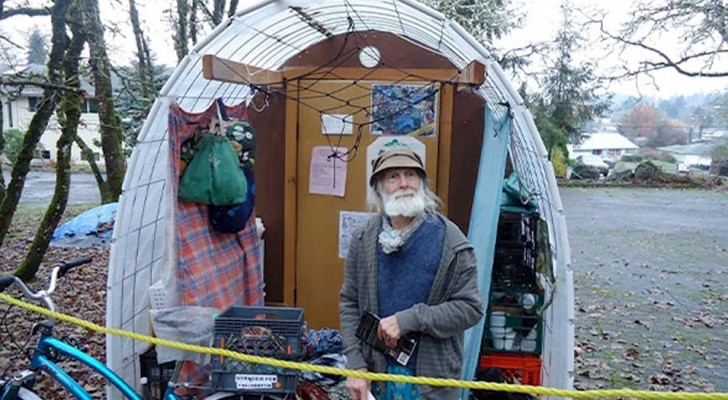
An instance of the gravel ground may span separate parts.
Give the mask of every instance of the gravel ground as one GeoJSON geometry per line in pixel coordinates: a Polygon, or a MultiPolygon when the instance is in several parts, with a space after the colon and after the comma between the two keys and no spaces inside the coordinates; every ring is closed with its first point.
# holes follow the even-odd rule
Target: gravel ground
{"type": "Polygon", "coordinates": [[[635,189],[586,189],[562,188],[561,192],[567,221],[575,280],[577,363],[576,386],[583,389],[624,387],[638,389],[728,392],[728,382],[725,378],[728,365],[728,194],[724,192],[689,190],[635,189]]]}

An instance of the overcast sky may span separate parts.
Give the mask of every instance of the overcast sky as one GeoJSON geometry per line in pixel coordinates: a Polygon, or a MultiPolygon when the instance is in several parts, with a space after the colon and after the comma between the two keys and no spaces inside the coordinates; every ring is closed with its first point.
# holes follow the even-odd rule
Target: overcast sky
{"type": "MultiPolygon", "coordinates": [[[[637,81],[626,81],[610,86],[610,90],[619,94],[667,97],[680,94],[703,93],[728,89],[728,79],[708,78],[689,78],[670,71],[663,71],[655,74],[657,88],[645,76],[637,81]]],[[[513,48],[535,40],[542,40],[554,37],[560,25],[562,0],[514,0],[521,10],[526,10],[525,27],[513,32],[496,45],[504,48],[513,48]]],[[[147,30],[152,50],[156,55],[158,61],[172,66],[177,62],[169,26],[169,9],[176,6],[176,0],[154,0],[152,1],[137,1],[143,25],[147,30]]],[[[128,12],[122,8],[128,7],[127,1],[101,0],[102,18],[109,22],[128,26],[119,32],[107,29],[107,42],[114,48],[111,52],[115,62],[127,62],[131,60],[134,49],[134,41],[128,23],[128,12]]],[[[625,19],[633,0],[572,0],[574,4],[590,13],[592,9],[609,6],[607,25],[616,28],[625,19]]],[[[607,57],[599,50],[600,44],[592,39],[588,46],[591,51],[585,51],[581,56],[592,59],[599,59],[599,66],[612,66],[619,62],[616,55],[607,57]]],[[[22,34],[26,37],[32,22],[14,19],[14,26],[20,26],[22,34]]],[[[2,26],[0,33],[6,32],[13,27],[2,26]]],[[[239,9],[252,1],[241,0],[239,9]]],[[[639,57],[637,53],[626,57],[639,57]]]]}

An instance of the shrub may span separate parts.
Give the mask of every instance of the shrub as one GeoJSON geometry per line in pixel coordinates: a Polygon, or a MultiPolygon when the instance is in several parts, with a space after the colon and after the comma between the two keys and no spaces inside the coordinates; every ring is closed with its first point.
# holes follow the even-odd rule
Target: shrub
{"type": "Polygon", "coordinates": [[[639,164],[635,169],[635,178],[639,180],[652,180],[660,178],[662,176],[662,172],[660,168],[656,165],[650,161],[646,161],[639,164]]]}
{"type": "Polygon", "coordinates": [[[24,136],[23,132],[17,129],[9,129],[2,132],[5,140],[4,154],[5,153],[9,161],[14,164],[17,159],[17,156],[20,150],[24,136]]]}
{"type": "Polygon", "coordinates": [[[578,163],[574,165],[571,178],[574,179],[599,179],[600,174],[597,168],[586,164],[578,163]]]}
{"type": "Polygon", "coordinates": [[[556,177],[563,178],[566,176],[567,169],[567,165],[566,158],[563,153],[558,147],[552,148],[551,161],[556,177]]]}
{"type": "Polygon", "coordinates": [[[633,154],[626,154],[621,157],[621,161],[628,162],[636,162],[638,163],[643,161],[644,159],[645,158],[641,155],[633,154]]]}

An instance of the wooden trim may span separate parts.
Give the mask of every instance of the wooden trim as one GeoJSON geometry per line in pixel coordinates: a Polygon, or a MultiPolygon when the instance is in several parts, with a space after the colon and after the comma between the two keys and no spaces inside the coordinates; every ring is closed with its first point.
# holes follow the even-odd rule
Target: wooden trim
{"type": "Polygon", "coordinates": [[[361,80],[374,81],[378,80],[405,81],[436,81],[457,84],[463,84],[479,86],[485,82],[485,65],[476,61],[474,61],[461,71],[454,68],[434,69],[402,68],[404,69],[382,68],[371,69],[344,67],[333,68],[323,67],[290,67],[283,70],[282,75],[284,79],[291,80],[304,78],[314,80],[361,80]]]}
{"type": "Polygon", "coordinates": [[[298,67],[289,67],[280,72],[268,70],[225,59],[212,55],[204,55],[202,59],[203,69],[203,76],[207,79],[235,83],[250,84],[266,86],[282,87],[284,80],[308,79],[315,80],[381,80],[404,81],[434,81],[481,86],[485,80],[485,66],[477,61],[472,61],[462,72],[454,68],[434,69],[427,69],[407,68],[403,69],[381,68],[372,69],[344,67],[332,68],[316,66],[298,67]]]}
{"type": "MultiPolygon", "coordinates": [[[[294,96],[288,96],[286,102],[285,145],[285,169],[284,173],[285,179],[283,194],[284,194],[284,222],[283,226],[284,232],[284,302],[290,306],[295,306],[296,301],[295,296],[296,281],[297,209],[297,162],[298,140],[297,136],[298,118],[298,103],[294,96]]],[[[298,89],[293,85],[288,85],[287,93],[298,89]]]]}
{"type": "Polygon", "coordinates": [[[441,85],[440,92],[439,113],[439,126],[438,157],[437,190],[438,195],[443,202],[442,208],[441,212],[445,215],[450,207],[449,202],[450,176],[451,157],[452,131],[453,95],[454,89],[452,85],[441,85]]]}
{"type": "Polygon", "coordinates": [[[265,86],[267,85],[279,87],[283,87],[283,81],[281,73],[247,65],[208,54],[203,56],[202,60],[203,70],[203,77],[207,79],[235,83],[251,84],[265,86]]]}

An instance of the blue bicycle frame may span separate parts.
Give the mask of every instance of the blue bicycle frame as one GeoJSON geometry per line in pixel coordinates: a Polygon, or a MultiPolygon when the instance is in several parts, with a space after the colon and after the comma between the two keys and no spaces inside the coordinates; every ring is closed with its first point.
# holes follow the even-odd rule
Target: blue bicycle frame
{"type": "MultiPolygon", "coordinates": [[[[59,354],[78,361],[89,367],[103,376],[123,394],[127,398],[131,400],[143,400],[142,396],[135,392],[135,390],[105,365],[99,361],[76,348],[50,336],[46,331],[42,335],[37,348],[34,352],[31,361],[30,370],[35,371],[42,370],[59,383],[78,399],[83,400],[93,400],[93,398],[85,391],[81,385],[72,378],[60,367],[46,356],[49,352],[54,351],[59,354]]],[[[169,387],[164,397],[165,400],[180,400],[180,398],[172,393],[172,391],[169,387]]],[[[3,395],[0,400],[3,400],[3,395]]]]}
{"type": "MultiPolygon", "coordinates": [[[[54,354],[78,361],[100,374],[122,393],[129,400],[144,400],[142,396],[104,364],[80,350],[68,344],[53,337],[53,327],[55,320],[51,319],[49,323],[44,324],[40,329],[40,339],[32,354],[29,371],[25,371],[8,380],[3,380],[0,389],[0,400],[16,400],[17,396],[36,398],[27,392],[35,382],[36,372],[40,370],[46,373],[53,379],[59,383],[75,397],[82,400],[94,400],[87,391],[58,365],[50,355],[54,354]]],[[[57,277],[74,267],[89,262],[91,258],[86,258],[62,263],[52,270],[51,282],[47,291],[33,292],[20,280],[12,276],[0,276],[0,292],[13,283],[17,284],[23,293],[30,298],[41,301],[49,309],[54,311],[55,307],[50,297],[55,289],[57,277]]],[[[179,396],[175,395],[173,386],[169,386],[166,390],[163,400],[182,400],[179,396]]]]}

